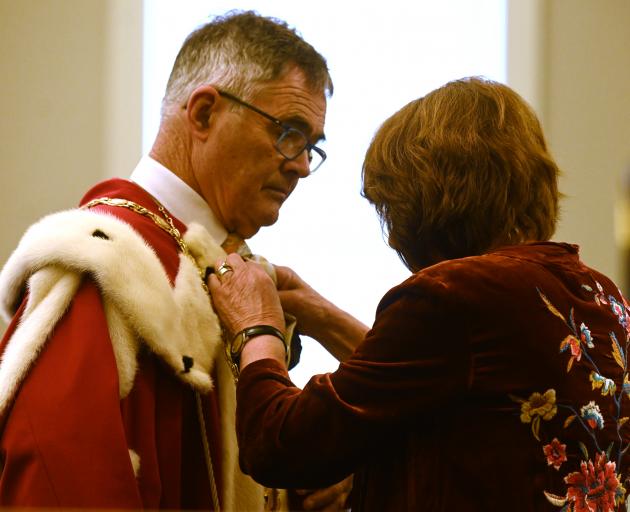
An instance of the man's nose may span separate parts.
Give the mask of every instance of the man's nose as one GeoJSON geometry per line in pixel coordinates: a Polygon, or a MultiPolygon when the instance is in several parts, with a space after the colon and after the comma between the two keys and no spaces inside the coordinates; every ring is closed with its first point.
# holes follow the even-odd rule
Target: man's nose
{"type": "Polygon", "coordinates": [[[305,149],[295,158],[291,160],[285,160],[284,164],[283,169],[288,172],[294,172],[301,178],[308,177],[310,174],[310,160],[308,151],[305,149]]]}

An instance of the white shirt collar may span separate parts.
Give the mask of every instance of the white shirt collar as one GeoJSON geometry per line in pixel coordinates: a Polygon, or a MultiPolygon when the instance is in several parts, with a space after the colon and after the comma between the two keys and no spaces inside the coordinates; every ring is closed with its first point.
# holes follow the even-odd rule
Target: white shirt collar
{"type": "Polygon", "coordinates": [[[227,231],[219,222],[210,208],[201,196],[170,170],[146,154],[140,161],[132,173],[129,179],[139,185],[157,199],[165,208],[186,225],[196,222],[204,226],[216,242],[220,244],[227,238],[227,231]]]}

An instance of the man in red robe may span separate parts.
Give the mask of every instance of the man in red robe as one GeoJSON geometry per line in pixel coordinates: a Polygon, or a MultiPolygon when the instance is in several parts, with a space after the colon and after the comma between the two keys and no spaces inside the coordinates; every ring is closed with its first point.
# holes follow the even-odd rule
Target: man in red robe
{"type": "MultiPolygon", "coordinates": [[[[162,123],[151,153],[142,159],[129,180],[113,179],[96,185],[81,199],[80,208],[49,215],[30,228],[0,274],[0,298],[4,316],[12,321],[0,345],[0,505],[79,508],[254,510],[286,508],[286,494],[263,488],[239,471],[234,426],[234,378],[224,355],[221,327],[213,310],[204,280],[217,258],[234,249],[221,247],[228,238],[246,239],[277,220],[280,208],[299,182],[325,160],[325,153],[315,145],[323,136],[327,96],[333,91],[325,60],[283,22],[249,12],[228,14],[203,26],[187,37],[173,67],[162,106],[162,123]]],[[[345,502],[347,483],[307,496],[305,507],[345,502]]]]}

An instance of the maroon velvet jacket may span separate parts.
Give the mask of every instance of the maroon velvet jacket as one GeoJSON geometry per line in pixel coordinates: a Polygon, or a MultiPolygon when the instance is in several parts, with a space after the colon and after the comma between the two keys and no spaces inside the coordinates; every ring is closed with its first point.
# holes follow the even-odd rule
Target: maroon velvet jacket
{"type": "Polygon", "coordinates": [[[617,287],[606,277],[581,263],[576,245],[537,243],[503,248],[481,256],[448,261],[423,270],[388,292],[380,303],[373,328],[352,356],[333,373],[313,377],[302,391],[292,385],[284,368],[272,360],[261,360],[244,368],[238,386],[237,426],[242,468],[262,483],[270,486],[321,487],[356,471],[353,510],[393,510],[451,511],[618,510],[628,485],[630,428],[626,421],[630,415],[630,400],[626,393],[629,318],[626,304],[617,287]]]}

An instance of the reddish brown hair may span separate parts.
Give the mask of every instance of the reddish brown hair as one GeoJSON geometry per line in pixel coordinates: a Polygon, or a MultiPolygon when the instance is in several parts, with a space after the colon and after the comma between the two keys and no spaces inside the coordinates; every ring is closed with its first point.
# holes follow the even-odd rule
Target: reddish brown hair
{"type": "Polygon", "coordinates": [[[363,194],[375,207],[388,234],[390,246],[396,250],[410,269],[417,270],[444,258],[450,259],[483,253],[494,247],[524,242],[548,240],[554,233],[558,215],[559,194],[557,184],[559,169],[548,152],[541,126],[534,112],[518,94],[503,84],[475,77],[451,82],[423,97],[411,102],[383,123],[367,151],[363,167],[363,194]]]}

